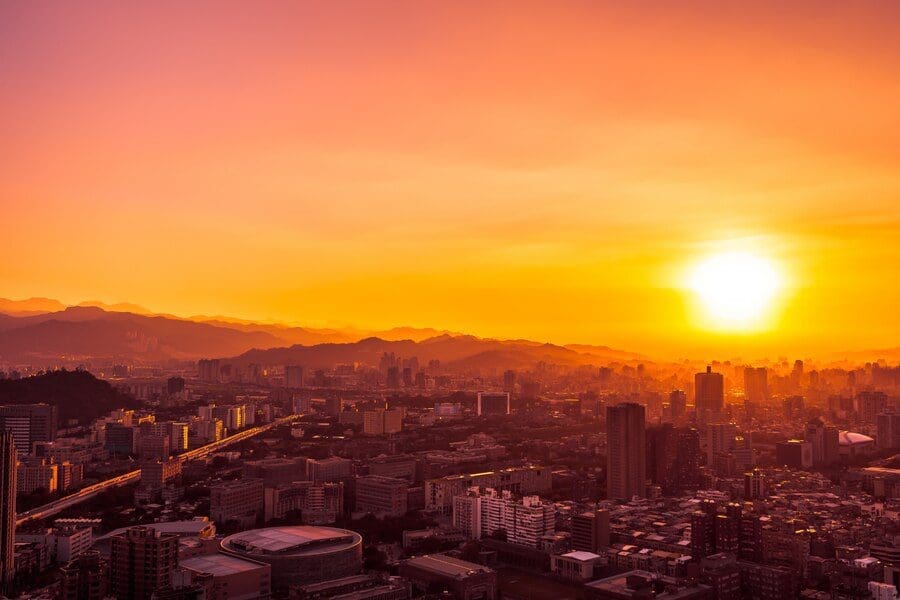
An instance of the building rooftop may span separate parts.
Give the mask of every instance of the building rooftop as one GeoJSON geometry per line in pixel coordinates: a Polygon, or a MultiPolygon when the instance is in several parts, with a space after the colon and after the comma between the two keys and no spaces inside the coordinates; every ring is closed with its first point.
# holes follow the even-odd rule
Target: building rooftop
{"type": "MultiPolygon", "coordinates": [[[[212,537],[215,533],[215,527],[213,523],[206,519],[199,518],[191,520],[161,522],[146,524],[141,526],[154,529],[161,534],[174,534],[180,536],[185,536],[212,537]]],[[[130,526],[115,530],[105,535],[101,539],[107,539],[125,532],[132,527],[130,526]]]]}
{"type": "Polygon", "coordinates": [[[283,554],[287,555],[312,554],[337,551],[361,544],[362,538],[358,533],[348,530],[336,528],[311,526],[286,526],[250,530],[231,535],[222,541],[223,549],[256,554],[283,554]]]}
{"type": "Polygon", "coordinates": [[[600,556],[596,554],[590,552],[584,551],[574,551],[561,555],[566,558],[570,558],[581,561],[589,561],[594,560],[600,558],[600,556]]]}
{"type": "Polygon", "coordinates": [[[438,573],[451,577],[460,578],[480,573],[490,573],[494,571],[487,567],[440,554],[432,554],[412,558],[407,560],[406,564],[411,566],[438,573]]]}
{"type": "Polygon", "coordinates": [[[199,556],[178,561],[181,567],[200,573],[206,573],[216,576],[223,576],[246,572],[267,567],[267,565],[225,554],[219,553],[215,554],[199,556]]]}
{"type": "Polygon", "coordinates": [[[844,446],[851,446],[861,444],[874,443],[874,439],[866,435],[854,432],[846,431],[841,431],[839,434],[839,445],[844,446]]]}

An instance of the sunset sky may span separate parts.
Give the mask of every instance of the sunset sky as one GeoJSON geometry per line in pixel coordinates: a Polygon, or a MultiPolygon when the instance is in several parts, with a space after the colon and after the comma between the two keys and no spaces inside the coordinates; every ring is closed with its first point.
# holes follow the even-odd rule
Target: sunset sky
{"type": "Polygon", "coordinates": [[[312,325],[431,326],[489,336],[603,344],[655,355],[805,355],[900,346],[900,2],[778,2],[225,2],[1,2],[0,24],[0,297],[133,302],[174,314],[220,314],[312,325]],[[705,258],[726,252],[752,253],[777,269],[782,284],[763,320],[744,331],[727,331],[712,323],[690,288],[690,270],[705,258]]]}

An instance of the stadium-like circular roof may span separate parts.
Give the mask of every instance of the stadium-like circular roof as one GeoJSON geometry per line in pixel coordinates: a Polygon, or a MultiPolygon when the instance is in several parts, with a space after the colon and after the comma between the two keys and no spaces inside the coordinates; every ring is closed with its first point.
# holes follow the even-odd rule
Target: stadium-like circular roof
{"type": "Polygon", "coordinates": [[[846,431],[841,431],[839,434],[839,444],[842,446],[851,446],[874,443],[874,439],[866,435],[854,432],[846,431]]]}
{"type": "Polygon", "coordinates": [[[361,544],[362,538],[358,533],[348,530],[336,528],[311,526],[283,526],[249,530],[237,533],[227,537],[222,542],[223,549],[251,556],[256,555],[305,556],[342,551],[361,544]]]}

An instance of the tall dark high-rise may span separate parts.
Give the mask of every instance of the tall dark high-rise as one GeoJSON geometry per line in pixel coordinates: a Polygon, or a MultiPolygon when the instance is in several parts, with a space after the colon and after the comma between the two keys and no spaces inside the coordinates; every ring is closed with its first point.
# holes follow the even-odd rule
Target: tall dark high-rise
{"type": "Polygon", "coordinates": [[[511,393],[515,393],[516,376],[516,372],[513,370],[506,370],[503,375],[503,391],[511,393]]]}
{"type": "Polygon", "coordinates": [[[12,432],[8,430],[0,430],[0,588],[4,591],[8,590],[15,573],[14,557],[16,514],[16,492],[17,452],[12,432]]]}
{"type": "Polygon", "coordinates": [[[21,455],[31,453],[34,442],[51,442],[56,439],[58,412],[56,405],[41,403],[37,404],[15,405],[0,406],[0,430],[11,430],[16,448],[21,455]]]}
{"type": "Polygon", "coordinates": [[[646,469],[645,410],[642,405],[634,403],[626,403],[607,407],[606,421],[607,431],[607,498],[629,500],[635,496],[642,497],[646,496],[646,469]]]}
{"type": "Polygon", "coordinates": [[[701,502],[700,507],[691,514],[691,548],[692,556],[696,559],[702,559],[716,552],[716,532],[717,506],[714,501],[708,499],[701,502]]]}
{"type": "Polygon", "coordinates": [[[683,493],[685,489],[694,487],[699,483],[700,475],[699,471],[701,454],[699,433],[694,428],[676,428],[669,424],[664,425],[651,428],[646,431],[647,448],[646,452],[647,464],[647,475],[652,483],[659,485],[664,495],[675,495],[683,493]]]}
{"type": "Polygon", "coordinates": [[[722,374],[713,372],[711,366],[707,366],[706,371],[695,375],[695,407],[698,420],[703,424],[709,419],[714,419],[722,412],[724,405],[724,379],[722,374]]]}
{"type": "Polygon", "coordinates": [[[763,404],[767,401],[769,396],[768,385],[768,370],[764,367],[753,367],[749,366],[744,368],[744,385],[745,405],[750,412],[752,412],[752,407],[763,404]]]}
{"type": "Polygon", "coordinates": [[[290,388],[299,388],[303,387],[303,379],[304,371],[302,366],[298,365],[285,365],[284,370],[284,379],[285,387],[290,388]]]}
{"type": "Polygon", "coordinates": [[[685,392],[682,390],[673,390],[669,396],[669,414],[672,419],[676,421],[684,415],[686,411],[687,399],[685,392]]]}

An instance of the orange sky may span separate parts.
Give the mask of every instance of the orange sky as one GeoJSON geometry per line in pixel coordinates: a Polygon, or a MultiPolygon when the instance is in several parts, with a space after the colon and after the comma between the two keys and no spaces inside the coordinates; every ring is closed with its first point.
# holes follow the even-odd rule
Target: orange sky
{"type": "Polygon", "coordinates": [[[434,326],[484,335],[605,344],[650,353],[797,354],[898,346],[900,325],[900,2],[711,2],[283,2],[101,3],[5,2],[0,5],[0,296],[130,301],[177,314],[213,313],[311,324],[434,326]],[[767,330],[728,336],[709,332],[691,306],[681,273],[692,261],[733,246],[765,255],[784,267],[789,285],[767,330]]]}

